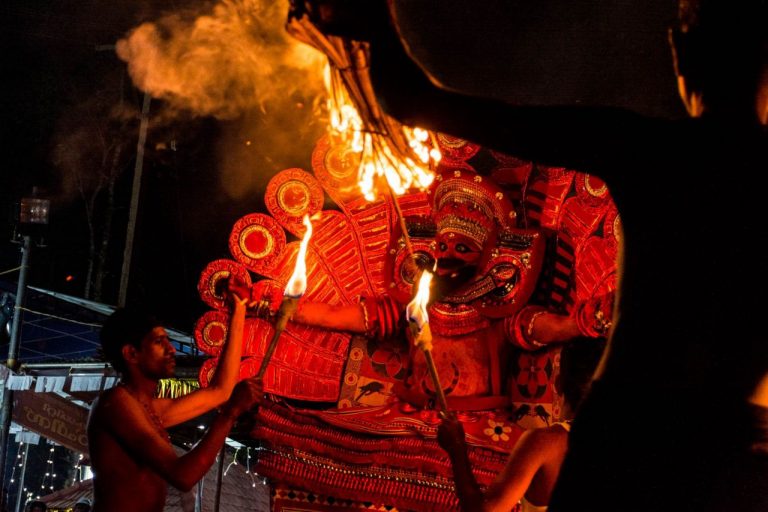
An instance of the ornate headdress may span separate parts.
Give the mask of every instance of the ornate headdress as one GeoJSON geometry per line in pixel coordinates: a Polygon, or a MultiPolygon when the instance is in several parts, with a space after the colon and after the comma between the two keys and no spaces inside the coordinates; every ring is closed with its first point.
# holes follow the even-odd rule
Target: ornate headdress
{"type": "Polygon", "coordinates": [[[505,193],[492,180],[479,175],[469,168],[456,169],[445,169],[436,177],[433,193],[433,210],[438,234],[453,232],[467,236],[481,245],[485,244],[492,232],[506,230],[514,226],[515,212],[512,204],[505,193]]]}

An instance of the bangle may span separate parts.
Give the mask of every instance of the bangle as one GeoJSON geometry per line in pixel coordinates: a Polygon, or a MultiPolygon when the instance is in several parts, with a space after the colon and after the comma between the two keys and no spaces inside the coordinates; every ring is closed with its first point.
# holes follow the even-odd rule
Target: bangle
{"type": "Polygon", "coordinates": [[[365,302],[365,298],[361,296],[359,299],[359,306],[360,306],[363,318],[364,333],[368,336],[370,329],[369,316],[365,302]]]}
{"type": "Polygon", "coordinates": [[[545,346],[545,344],[538,341],[533,337],[533,331],[535,322],[538,317],[548,312],[545,310],[540,310],[533,313],[528,323],[526,331],[527,339],[533,346],[540,348],[545,346]]]}

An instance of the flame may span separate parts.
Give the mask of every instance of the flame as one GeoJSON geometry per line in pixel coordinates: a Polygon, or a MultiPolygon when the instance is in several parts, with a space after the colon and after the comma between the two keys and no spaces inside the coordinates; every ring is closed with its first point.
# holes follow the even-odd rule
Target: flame
{"type": "Polygon", "coordinates": [[[430,168],[435,166],[442,158],[434,136],[425,129],[400,126],[400,138],[405,140],[410,150],[409,155],[397,149],[390,136],[367,125],[356,108],[343,83],[340,73],[336,68],[328,66],[325,71],[325,83],[330,95],[328,102],[331,132],[341,143],[346,145],[361,157],[358,173],[358,184],[365,198],[370,201],[375,200],[377,179],[383,177],[396,195],[401,195],[414,186],[424,189],[430,186],[434,179],[434,175],[430,168]]]}
{"type": "Polygon", "coordinates": [[[297,298],[302,296],[306,290],[307,283],[306,254],[309,241],[312,234],[312,226],[309,215],[304,214],[303,223],[306,228],[304,236],[301,243],[293,273],[287,284],[284,292],[284,296],[288,296],[293,298],[297,298]]]}
{"type": "Polygon", "coordinates": [[[421,275],[418,285],[417,292],[413,300],[406,306],[406,314],[409,321],[416,322],[420,330],[423,328],[424,324],[428,323],[427,304],[428,306],[430,295],[430,286],[433,275],[430,271],[424,270],[421,275]]]}

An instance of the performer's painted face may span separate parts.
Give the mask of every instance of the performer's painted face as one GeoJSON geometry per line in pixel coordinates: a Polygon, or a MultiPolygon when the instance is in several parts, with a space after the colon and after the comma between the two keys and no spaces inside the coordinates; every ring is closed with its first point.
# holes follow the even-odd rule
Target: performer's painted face
{"type": "Polygon", "coordinates": [[[435,282],[436,289],[445,294],[449,293],[466,283],[477,274],[479,262],[482,256],[483,248],[478,242],[464,235],[450,231],[436,235],[435,255],[437,260],[437,266],[435,282]]]}

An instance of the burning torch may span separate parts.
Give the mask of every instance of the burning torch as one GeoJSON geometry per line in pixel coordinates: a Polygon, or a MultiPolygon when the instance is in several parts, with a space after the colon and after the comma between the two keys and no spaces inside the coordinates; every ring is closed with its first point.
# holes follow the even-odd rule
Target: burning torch
{"type": "Polygon", "coordinates": [[[307,283],[306,272],[306,254],[309,241],[312,234],[312,226],[308,215],[304,215],[303,222],[306,230],[301,243],[293,273],[290,278],[285,288],[281,305],[276,316],[275,328],[275,332],[265,352],[257,377],[263,378],[271,358],[277,345],[278,340],[296,309],[298,305],[298,301],[305,292],[307,283]]]}
{"type": "Polygon", "coordinates": [[[432,272],[424,270],[421,275],[415,297],[406,307],[406,313],[415,345],[423,351],[429,373],[435,389],[440,407],[443,412],[448,411],[446,398],[440,382],[436,366],[432,357],[432,337],[427,310],[430,293],[429,289],[432,278],[432,272]]]}

